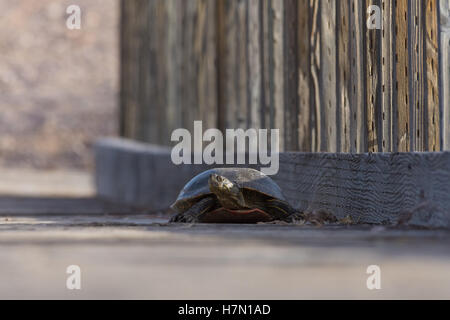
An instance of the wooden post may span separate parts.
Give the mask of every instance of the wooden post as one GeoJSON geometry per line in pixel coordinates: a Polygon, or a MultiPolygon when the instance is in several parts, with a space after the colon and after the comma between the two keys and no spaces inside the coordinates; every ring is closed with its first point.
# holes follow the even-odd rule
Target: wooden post
{"type": "Polygon", "coordinates": [[[365,89],[364,84],[365,80],[364,51],[365,47],[363,41],[365,21],[364,16],[365,9],[361,0],[351,0],[350,5],[350,36],[351,50],[350,55],[351,81],[352,85],[351,90],[351,101],[350,105],[351,115],[351,125],[350,129],[351,145],[350,152],[363,152],[367,150],[367,144],[365,108],[365,89]]]}
{"type": "Polygon", "coordinates": [[[350,136],[351,118],[350,102],[351,82],[351,72],[349,55],[351,50],[350,45],[350,34],[349,30],[350,18],[350,11],[349,0],[339,1],[338,12],[336,22],[337,22],[338,38],[338,89],[337,94],[339,98],[339,135],[338,139],[339,141],[338,152],[350,152],[351,142],[350,136]]]}
{"type": "Polygon", "coordinates": [[[261,55],[262,51],[261,30],[262,32],[261,9],[261,4],[260,0],[249,0],[247,3],[248,9],[248,62],[249,74],[248,81],[249,117],[248,126],[251,128],[261,128],[262,116],[262,60],[261,55]]]}
{"type": "Polygon", "coordinates": [[[284,1],[271,0],[272,26],[272,33],[270,36],[270,41],[272,42],[273,54],[272,69],[273,79],[271,88],[273,97],[274,114],[273,115],[273,129],[280,129],[280,151],[283,151],[285,146],[284,137],[284,121],[285,117],[284,112],[285,107],[284,86],[284,34],[283,36],[284,28],[284,1]]]}
{"type": "Polygon", "coordinates": [[[395,13],[394,0],[382,0],[382,7],[381,5],[383,20],[381,41],[382,55],[381,67],[382,104],[381,102],[382,110],[382,152],[390,152],[395,150],[393,138],[393,122],[394,110],[396,110],[397,103],[395,85],[396,74],[395,61],[395,13]]]}
{"type": "Polygon", "coordinates": [[[321,62],[320,85],[322,101],[321,106],[322,121],[321,126],[321,151],[337,152],[337,127],[336,125],[337,117],[336,74],[336,43],[336,8],[337,2],[332,0],[322,0],[321,3],[321,55],[321,62]]]}
{"type": "Polygon", "coordinates": [[[310,62],[311,57],[310,44],[310,35],[311,31],[310,24],[310,6],[308,1],[300,1],[298,4],[298,30],[297,34],[298,38],[298,64],[299,68],[298,81],[299,107],[298,114],[298,130],[299,150],[305,152],[312,151],[311,130],[312,132],[311,119],[311,113],[314,107],[311,105],[312,101],[311,94],[311,85],[310,62]]]}
{"type": "Polygon", "coordinates": [[[414,0],[410,2],[411,13],[409,16],[410,21],[409,22],[411,39],[409,48],[411,63],[410,81],[411,103],[411,109],[410,113],[411,117],[410,125],[411,137],[411,150],[420,151],[425,151],[425,129],[424,125],[425,99],[425,86],[424,49],[424,22],[424,10],[425,8],[423,0],[414,0]]]}
{"type": "Polygon", "coordinates": [[[408,64],[409,60],[408,55],[408,0],[396,0],[397,5],[395,10],[396,14],[396,74],[397,78],[396,81],[397,105],[397,121],[396,125],[397,139],[396,144],[398,152],[406,152],[410,150],[409,121],[410,121],[409,110],[409,103],[410,99],[409,90],[408,64]]]}
{"type": "Polygon", "coordinates": [[[441,49],[440,53],[441,69],[441,80],[442,100],[441,104],[443,107],[442,116],[443,114],[442,124],[443,150],[450,150],[450,0],[440,0],[440,11],[441,49]]]}
{"type": "MultiPolygon", "coordinates": [[[[378,152],[383,148],[379,145],[378,136],[380,123],[381,97],[380,93],[381,79],[380,56],[381,58],[381,46],[380,31],[376,29],[370,29],[366,28],[366,57],[367,61],[366,68],[366,82],[367,88],[366,92],[367,110],[367,120],[368,142],[368,151],[373,152],[378,152]]],[[[366,8],[372,5],[380,6],[380,0],[366,0],[366,8]]]]}
{"type": "Polygon", "coordinates": [[[284,115],[284,142],[286,151],[295,151],[299,150],[298,130],[299,126],[298,118],[299,108],[299,54],[298,56],[299,45],[297,33],[299,29],[298,26],[299,21],[298,16],[298,6],[299,2],[296,0],[284,0],[284,40],[284,101],[285,106],[284,115]]]}
{"type": "Polygon", "coordinates": [[[439,67],[438,22],[438,15],[437,0],[426,0],[426,65],[427,87],[428,94],[427,97],[427,113],[428,119],[427,123],[428,127],[428,151],[438,151],[441,149],[440,144],[440,113],[439,90],[439,67]]]}

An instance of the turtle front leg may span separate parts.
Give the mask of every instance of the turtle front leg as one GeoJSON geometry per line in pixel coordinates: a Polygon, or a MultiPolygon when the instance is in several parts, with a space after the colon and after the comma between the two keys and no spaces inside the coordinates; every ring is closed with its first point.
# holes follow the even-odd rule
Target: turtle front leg
{"type": "Polygon", "coordinates": [[[212,197],[206,197],[195,204],[185,212],[179,213],[175,215],[171,218],[169,222],[191,223],[195,223],[200,222],[200,216],[205,213],[212,209],[216,206],[216,199],[212,197]]]}

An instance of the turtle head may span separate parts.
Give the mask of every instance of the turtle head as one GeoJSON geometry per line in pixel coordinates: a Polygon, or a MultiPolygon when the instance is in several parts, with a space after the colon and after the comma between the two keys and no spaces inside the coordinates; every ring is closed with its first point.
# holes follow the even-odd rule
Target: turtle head
{"type": "Polygon", "coordinates": [[[229,209],[242,209],[246,207],[245,201],[241,189],[237,185],[225,177],[215,174],[211,174],[208,182],[209,186],[211,192],[215,194],[217,198],[223,207],[229,209]]]}

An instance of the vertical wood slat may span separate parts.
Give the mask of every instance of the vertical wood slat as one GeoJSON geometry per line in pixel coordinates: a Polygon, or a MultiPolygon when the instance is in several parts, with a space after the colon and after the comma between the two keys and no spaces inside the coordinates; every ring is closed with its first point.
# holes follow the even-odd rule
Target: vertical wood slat
{"type": "MultiPolygon", "coordinates": [[[[378,152],[381,148],[378,139],[378,130],[380,130],[380,122],[381,98],[380,91],[381,75],[380,58],[381,44],[380,31],[376,29],[367,29],[366,34],[366,57],[367,61],[366,68],[366,83],[367,87],[366,89],[367,113],[368,151],[373,152],[378,152]]],[[[366,0],[366,9],[373,5],[380,7],[380,0],[366,0]]],[[[371,16],[372,12],[369,13],[371,16]]]]}
{"type": "Polygon", "coordinates": [[[381,77],[382,95],[381,99],[382,125],[382,141],[381,143],[383,152],[390,152],[396,150],[394,147],[393,134],[393,112],[396,110],[397,102],[395,94],[395,81],[396,77],[395,60],[395,13],[394,0],[382,0],[382,27],[381,46],[382,50],[381,57],[381,77]]]}
{"type": "Polygon", "coordinates": [[[238,104],[238,98],[236,90],[236,83],[235,68],[237,64],[236,40],[237,36],[237,14],[236,1],[231,1],[221,0],[223,19],[223,28],[221,37],[223,38],[222,46],[220,54],[221,59],[220,63],[223,71],[220,80],[222,84],[221,88],[223,100],[221,103],[223,110],[224,118],[223,120],[225,128],[232,128],[237,126],[235,117],[237,112],[238,104]]]}
{"type": "Polygon", "coordinates": [[[138,64],[137,73],[131,77],[137,77],[137,86],[140,96],[137,102],[140,111],[139,118],[139,128],[138,139],[149,141],[161,144],[166,144],[170,137],[167,137],[168,129],[166,125],[163,129],[158,124],[167,122],[165,111],[167,103],[167,92],[168,88],[164,84],[167,80],[167,48],[166,44],[167,32],[166,24],[167,16],[167,10],[166,3],[160,1],[148,2],[148,9],[144,6],[140,8],[138,16],[133,18],[142,26],[136,32],[144,44],[138,64]],[[152,18],[148,19],[147,15],[152,18]]]}
{"type": "Polygon", "coordinates": [[[321,151],[337,152],[337,130],[336,121],[337,107],[336,84],[336,39],[335,35],[336,29],[336,8],[337,2],[333,0],[322,0],[321,2],[321,62],[320,85],[322,101],[321,106],[322,121],[321,126],[321,151]]]}
{"type": "Polygon", "coordinates": [[[437,0],[426,0],[426,16],[425,21],[426,29],[426,55],[427,97],[427,115],[428,119],[427,123],[428,127],[428,151],[438,151],[441,149],[440,144],[440,132],[439,89],[438,85],[439,79],[439,65],[438,24],[438,15],[437,0]]]}
{"type": "Polygon", "coordinates": [[[311,91],[311,106],[314,106],[314,110],[312,113],[312,128],[311,132],[312,136],[312,151],[316,152],[320,151],[321,133],[321,107],[320,82],[319,75],[321,62],[320,60],[321,44],[320,21],[320,0],[311,0],[311,9],[310,13],[311,17],[311,26],[310,49],[311,52],[310,57],[311,83],[312,90],[311,91]]]}
{"type": "Polygon", "coordinates": [[[283,12],[284,18],[283,34],[284,50],[284,151],[298,151],[299,149],[298,131],[299,125],[298,121],[299,105],[299,84],[298,49],[299,49],[297,32],[298,32],[298,0],[285,0],[283,12]]]}
{"type": "Polygon", "coordinates": [[[280,130],[280,142],[279,140],[280,151],[284,151],[284,118],[285,120],[284,111],[285,98],[284,94],[284,38],[283,34],[284,28],[284,2],[275,0],[271,0],[271,17],[272,33],[269,39],[272,43],[272,59],[271,68],[272,78],[271,87],[273,98],[273,106],[274,110],[273,117],[273,124],[272,128],[280,130]]]}
{"type": "Polygon", "coordinates": [[[237,11],[236,24],[237,29],[236,38],[236,50],[237,60],[234,65],[237,78],[236,80],[238,104],[237,105],[236,115],[229,115],[232,117],[237,116],[235,128],[248,128],[249,103],[248,92],[249,94],[248,85],[249,81],[248,74],[249,69],[248,50],[249,33],[248,32],[248,10],[247,1],[238,1],[236,7],[237,11]]]}
{"type": "Polygon", "coordinates": [[[249,86],[248,84],[249,112],[248,127],[257,129],[261,128],[262,116],[262,91],[261,93],[262,85],[262,59],[261,54],[263,49],[261,39],[262,24],[261,17],[261,4],[260,0],[250,0],[247,2],[248,8],[248,69],[249,67],[248,76],[249,86]]]}
{"type": "MultiPolygon", "coordinates": [[[[182,86],[180,91],[181,115],[181,123],[182,127],[187,129],[191,132],[193,132],[193,124],[195,120],[199,120],[198,115],[199,111],[198,107],[197,82],[195,47],[197,11],[196,5],[197,1],[181,1],[180,2],[181,17],[180,20],[182,25],[181,34],[181,42],[178,48],[180,48],[182,52],[182,60],[179,72],[179,76],[182,80],[182,86]]],[[[166,28],[170,29],[172,26],[166,24],[166,28]]]]}
{"type": "Polygon", "coordinates": [[[310,35],[311,31],[310,26],[310,6],[309,1],[298,1],[298,30],[297,34],[298,38],[298,67],[299,71],[298,78],[298,92],[299,96],[298,115],[298,129],[299,151],[308,152],[312,151],[312,140],[311,112],[314,107],[312,104],[311,91],[310,54],[311,56],[310,35]]]}
{"type": "MultiPolygon", "coordinates": [[[[153,19],[160,23],[164,23],[164,28],[167,33],[167,41],[164,50],[166,50],[168,56],[166,73],[167,77],[167,83],[171,83],[167,87],[167,105],[163,110],[167,116],[165,124],[168,130],[183,126],[181,112],[182,114],[182,109],[180,92],[182,92],[184,79],[180,76],[183,63],[182,59],[184,55],[181,49],[182,37],[183,33],[182,24],[177,22],[183,20],[185,17],[185,11],[180,1],[176,0],[169,0],[164,3],[166,8],[167,20],[166,22],[159,19],[153,19]],[[166,29],[166,24],[171,27],[167,28],[166,29]]],[[[156,45],[152,50],[152,52],[158,53],[159,45],[156,45]]],[[[152,38],[157,39],[156,34],[151,33],[152,38]]],[[[160,129],[164,132],[164,127],[160,129]]],[[[152,104],[149,100],[151,105],[154,105],[154,101],[152,104]]],[[[169,134],[169,132],[165,132],[164,134],[169,134]]],[[[149,135],[151,136],[155,133],[151,133],[149,135]]]]}
{"type": "Polygon", "coordinates": [[[168,145],[172,129],[179,127],[191,128],[194,120],[203,120],[207,127],[232,128],[277,128],[281,130],[281,146],[286,150],[343,152],[440,150],[449,147],[448,56],[448,0],[388,0],[343,1],[315,0],[306,1],[284,0],[214,1],[153,0],[149,1],[123,1],[121,104],[121,131],[125,136],[168,145]],[[383,31],[365,30],[366,9],[371,3],[382,6],[383,31]],[[441,27],[438,26],[439,3],[441,7],[441,27]]]}
{"type": "Polygon", "coordinates": [[[338,150],[340,152],[350,152],[350,148],[351,144],[350,135],[351,120],[350,105],[351,76],[350,61],[349,57],[350,51],[349,27],[350,21],[350,11],[349,0],[341,0],[339,4],[337,19],[338,33],[337,32],[338,40],[338,83],[339,87],[337,93],[339,97],[339,122],[340,134],[338,150]]]}
{"type": "Polygon", "coordinates": [[[441,49],[440,53],[441,69],[441,80],[442,100],[441,104],[443,108],[442,113],[443,118],[442,121],[442,136],[443,140],[442,150],[450,150],[450,0],[440,0],[440,28],[441,32],[440,36],[441,40],[441,49]]]}
{"type": "Polygon", "coordinates": [[[223,1],[223,18],[224,23],[223,32],[223,47],[220,56],[223,60],[221,62],[223,71],[220,80],[223,85],[220,89],[224,90],[223,95],[222,108],[224,109],[225,123],[225,128],[246,128],[249,124],[249,113],[252,108],[258,108],[255,105],[249,106],[249,102],[255,103],[252,96],[253,90],[259,90],[255,87],[249,86],[249,71],[256,73],[258,68],[253,64],[250,68],[249,61],[249,54],[255,55],[258,48],[248,44],[248,31],[249,33],[248,14],[249,6],[246,1],[223,1]]]}
{"type": "Polygon", "coordinates": [[[143,139],[140,133],[141,124],[139,120],[144,116],[143,111],[140,107],[140,87],[144,80],[139,64],[146,64],[140,59],[144,56],[142,51],[143,43],[146,39],[141,36],[141,31],[148,31],[147,16],[151,7],[149,3],[142,1],[124,2],[121,7],[121,62],[121,93],[120,97],[121,111],[121,133],[128,137],[136,139],[143,139]]]}
{"type": "Polygon", "coordinates": [[[227,126],[226,120],[227,108],[227,104],[228,96],[226,95],[228,86],[226,81],[227,77],[226,76],[228,72],[226,62],[226,42],[227,38],[226,36],[227,32],[226,17],[226,0],[217,0],[216,5],[216,11],[214,17],[217,21],[216,26],[216,40],[217,68],[217,125],[218,129],[224,132],[227,126]]]}
{"type": "Polygon", "coordinates": [[[271,72],[272,50],[272,44],[269,40],[272,33],[271,10],[271,0],[261,0],[260,9],[261,28],[262,28],[260,36],[261,50],[261,56],[262,88],[262,93],[261,97],[262,101],[261,112],[262,112],[261,119],[262,128],[272,128],[271,122],[273,118],[272,116],[273,110],[273,98],[271,94],[272,81],[271,72]]]}
{"type": "Polygon", "coordinates": [[[364,16],[365,8],[363,8],[363,3],[359,0],[351,0],[350,7],[351,12],[350,17],[350,36],[351,50],[350,54],[351,82],[352,84],[350,97],[351,97],[350,107],[351,113],[351,123],[350,132],[351,146],[350,151],[354,153],[357,152],[363,152],[367,150],[366,145],[367,135],[366,137],[365,104],[364,71],[365,73],[364,62],[364,56],[363,33],[365,21],[364,16]]]}
{"type": "Polygon", "coordinates": [[[411,37],[409,50],[411,63],[410,81],[411,117],[410,123],[411,139],[411,150],[420,151],[425,151],[425,128],[424,126],[425,98],[424,94],[425,90],[424,76],[425,72],[424,65],[424,32],[423,28],[424,24],[424,10],[423,0],[412,0],[410,3],[410,9],[411,11],[409,24],[411,37]]]}
{"type": "Polygon", "coordinates": [[[397,106],[398,113],[397,120],[397,139],[396,143],[398,152],[406,152],[410,150],[409,121],[410,121],[409,110],[409,102],[410,98],[409,93],[408,63],[409,65],[408,50],[408,0],[397,0],[396,13],[396,75],[397,77],[396,82],[397,106]]]}
{"type": "Polygon", "coordinates": [[[204,126],[208,128],[217,128],[218,118],[217,75],[216,61],[217,61],[216,41],[217,36],[216,31],[216,21],[215,17],[217,1],[198,0],[197,9],[197,14],[198,20],[195,32],[195,53],[197,57],[198,78],[197,82],[198,106],[198,113],[197,118],[204,121],[204,126]]]}

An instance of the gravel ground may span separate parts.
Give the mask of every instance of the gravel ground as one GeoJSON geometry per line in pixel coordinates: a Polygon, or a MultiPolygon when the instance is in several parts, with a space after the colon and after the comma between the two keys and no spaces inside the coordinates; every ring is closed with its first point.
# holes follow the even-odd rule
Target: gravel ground
{"type": "Polygon", "coordinates": [[[76,0],[81,9],[81,30],[70,30],[66,28],[66,7],[76,2],[63,0],[18,0],[14,1],[0,0],[0,11],[2,15],[0,22],[0,110],[0,166],[45,169],[73,168],[84,169],[92,167],[91,143],[96,137],[116,134],[117,128],[116,122],[118,85],[118,19],[119,9],[117,0],[76,0]]]}

